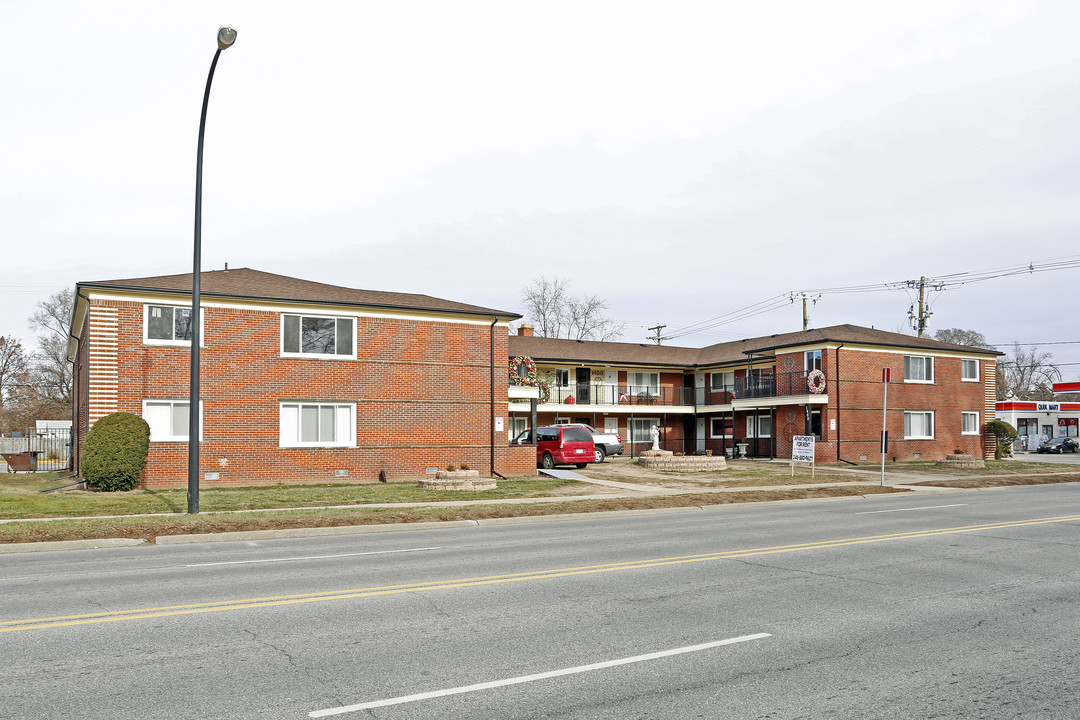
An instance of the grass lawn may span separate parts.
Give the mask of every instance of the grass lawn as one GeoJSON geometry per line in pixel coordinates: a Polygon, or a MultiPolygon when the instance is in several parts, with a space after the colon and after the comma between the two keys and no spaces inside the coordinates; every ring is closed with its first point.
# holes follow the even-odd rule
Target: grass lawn
{"type": "MultiPolygon", "coordinates": [[[[377,503],[438,502],[455,500],[529,498],[566,494],[588,494],[592,488],[576,480],[539,479],[500,481],[496,490],[472,492],[466,495],[419,488],[415,483],[331,484],[229,488],[200,488],[199,503],[201,512],[372,504],[377,503]]],[[[187,513],[186,489],[148,490],[108,493],[79,490],[61,490],[45,493],[39,491],[71,481],[58,480],[59,474],[40,473],[0,474],[0,519],[46,518],[159,513],[187,513]]]]}

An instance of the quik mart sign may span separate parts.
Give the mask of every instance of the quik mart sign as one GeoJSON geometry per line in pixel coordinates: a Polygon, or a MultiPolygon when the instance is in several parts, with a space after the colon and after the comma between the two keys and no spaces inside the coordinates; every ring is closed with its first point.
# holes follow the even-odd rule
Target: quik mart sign
{"type": "Polygon", "coordinates": [[[1061,410],[1060,403],[1038,402],[1036,405],[1036,411],[1056,412],[1061,410]]]}

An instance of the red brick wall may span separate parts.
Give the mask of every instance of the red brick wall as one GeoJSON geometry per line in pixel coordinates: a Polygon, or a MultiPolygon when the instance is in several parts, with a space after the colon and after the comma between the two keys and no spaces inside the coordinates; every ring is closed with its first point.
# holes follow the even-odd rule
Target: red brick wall
{"type": "Polygon", "coordinates": [[[880,376],[883,368],[891,368],[886,426],[889,434],[888,460],[914,460],[917,453],[923,461],[941,459],[956,450],[962,450],[976,457],[985,456],[982,427],[988,419],[985,383],[994,379],[987,376],[989,361],[981,362],[980,382],[961,382],[961,358],[934,356],[934,382],[930,384],[904,382],[904,355],[839,349],[841,381],[836,383],[836,350],[828,350],[826,375],[828,379],[829,407],[823,418],[823,432],[831,447],[818,446],[817,453],[826,452],[852,462],[880,461],[880,433],[882,425],[883,387],[880,376]],[[934,411],[934,440],[904,440],[904,414],[905,410],[934,411]],[[979,411],[980,435],[961,435],[961,411],[979,411]],[[837,431],[828,430],[830,418],[838,417],[837,431]]]}
{"type": "MultiPolygon", "coordinates": [[[[206,307],[199,387],[203,402],[203,437],[200,447],[200,471],[219,473],[219,480],[203,480],[203,487],[308,482],[374,482],[383,470],[391,481],[425,476],[426,469],[465,464],[486,474],[490,469],[490,329],[485,325],[366,317],[357,319],[357,360],[280,358],[281,313],[275,311],[206,307]],[[279,404],[281,400],[355,401],[357,419],[356,448],[279,448],[279,404]],[[347,478],[335,477],[335,470],[348,470],[347,478]]],[[[189,393],[190,348],[143,344],[143,303],[92,301],[113,306],[119,311],[119,351],[120,383],[117,409],[141,415],[144,398],[186,399],[189,393]]],[[[187,485],[187,442],[152,442],[143,481],[147,487],[177,487],[187,485]]],[[[511,448],[496,434],[494,471],[507,476],[535,474],[534,458],[519,448],[511,448]]],[[[495,331],[495,417],[507,417],[507,333],[498,327],[495,331]]]]}

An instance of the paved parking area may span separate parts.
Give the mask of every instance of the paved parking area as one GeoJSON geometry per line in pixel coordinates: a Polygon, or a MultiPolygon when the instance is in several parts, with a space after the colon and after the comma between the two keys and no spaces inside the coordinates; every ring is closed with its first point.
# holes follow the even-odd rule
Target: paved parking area
{"type": "Polygon", "coordinates": [[[1041,462],[1068,465],[1080,465],[1080,452],[1074,453],[1050,454],[1046,453],[1042,454],[1036,453],[1014,453],[1014,460],[1025,462],[1041,462]]]}

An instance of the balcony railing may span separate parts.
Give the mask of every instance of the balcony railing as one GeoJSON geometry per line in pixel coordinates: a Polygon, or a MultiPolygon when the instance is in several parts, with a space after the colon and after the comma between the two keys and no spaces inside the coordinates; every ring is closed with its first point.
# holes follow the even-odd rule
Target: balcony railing
{"type": "Polygon", "coordinates": [[[636,406],[694,406],[693,388],[671,386],[588,384],[551,387],[549,403],[564,404],[636,406]]]}
{"type": "Polygon", "coordinates": [[[753,376],[749,378],[735,378],[735,384],[728,386],[696,388],[698,405],[719,405],[731,403],[733,399],[768,398],[810,394],[806,372],[789,372],[787,373],[770,373],[753,376]]]}

